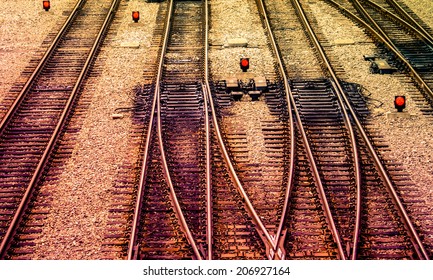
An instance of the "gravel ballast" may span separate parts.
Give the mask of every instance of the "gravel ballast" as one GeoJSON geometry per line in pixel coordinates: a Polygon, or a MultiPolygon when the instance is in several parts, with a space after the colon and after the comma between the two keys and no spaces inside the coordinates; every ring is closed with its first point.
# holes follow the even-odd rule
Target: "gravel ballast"
{"type": "Polygon", "coordinates": [[[433,10],[433,4],[431,0],[399,0],[397,2],[406,4],[413,12],[431,28],[433,28],[433,16],[432,18],[433,10]]]}
{"type": "Polygon", "coordinates": [[[365,94],[375,101],[370,104],[370,108],[373,114],[369,122],[380,131],[390,148],[390,155],[404,166],[426,201],[427,208],[433,209],[433,190],[431,186],[433,182],[433,155],[430,150],[433,145],[433,124],[431,119],[425,117],[416,106],[409,93],[418,91],[414,85],[404,82],[408,79],[399,78],[399,74],[387,75],[369,74],[370,63],[363,60],[363,55],[378,53],[376,47],[373,43],[368,43],[369,39],[362,30],[333,8],[323,2],[312,2],[302,1],[305,5],[309,5],[314,14],[323,34],[333,43],[333,38],[342,38],[354,41],[354,44],[342,45],[334,45],[332,53],[333,61],[337,61],[344,68],[347,81],[357,83],[363,86],[365,94]],[[395,95],[405,95],[407,99],[407,107],[405,111],[409,112],[412,117],[394,119],[387,117],[387,112],[395,112],[393,101],[395,95]],[[379,109],[374,105],[383,104],[379,109]]]}
{"type": "Polygon", "coordinates": [[[0,8],[0,105],[12,86],[18,79],[23,70],[28,66],[31,59],[36,58],[40,59],[48,46],[41,46],[47,35],[58,31],[77,2],[77,0],[58,0],[51,4],[51,9],[47,12],[42,9],[42,1],[26,0],[17,0],[15,1],[6,1],[7,7],[0,8]]]}
{"type": "MultiPolygon", "coordinates": [[[[76,136],[76,144],[72,153],[57,181],[51,181],[42,186],[41,192],[48,192],[52,194],[51,210],[45,221],[46,225],[37,243],[33,259],[100,259],[103,255],[101,251],[111,199],[111,191],[121,164],[130,159],[133,163],[139,152],[127,142],[132,124],[128,112],[120,119],[111,118],[116,108],[133,106],[131,96],[135,85],[143,84],[143,62],[151,52],[149,47],[156,24],[155,19],[159,4],[138,0],[124,1],[116,17],[118,24],[101,51],[95,64],[100,73],[91,77],[84,87],[83,97],[91,101],[80,129],[76,136]],[[132,23],[131,14],[132,10],[140,10],[141,18],[138,24],[132,23]],[[121,47],[126,45],[135,46],[138,42],[140,47],[121,47]]],[[[417,89],[397,75],[373,75],[369,73],[369,62],[364,61],[362,55],[376,53],[376,47],[361,29],[323,1],[302,0],[302,4],[311,8],[322,31],[331,44],[336,44],[334,38],[346,39],[354,43],[335,45],[332,52],[344,70],[347,81],[362,84],[364,92],[377,101],[370,104],[372,113],[371,122],[381,133],[390,146],[390,154],[406,168],[416,186],[422,193],[429,210],[433,210],[433,130],[433,121],[422,114],[408,93],[417,89]],[[412,114],[410,118],[389,119],[385,113],[395,111],[393,105],[394,95],[406,95],[408,102],[406,111],[412,114]],[[383,103],[378,109],[373,105],[383,103]]],[[[267,47],[266,38],[254,0],[210,0],[211,17],[210,48],[211,71],[214,81],[240,74],[239,57],[249,57],[251,65],[249,70],[250,76],[273,76],[274,70],[272,54],[267,47]],[[248,47],[228,47],[228,41],[236,38],[242,38],[248,40],[248,47]]],[[[56,33],[77,0],[53,0],[50,12],[43,11],[41,1],[27,0],[17,0],[6,9],[0,9],[0,104],[31,59],[43,55],[42,43],[49,33],[56,33]]],[[[260,121],[274,119],[263,99],[253,103],[245,99],[226,110],[230,113],[222,121],[229,125],[241,126],[246,130],[251,162],[264,163],[267,159],[263,151],[264,143],[260,121]]],[[[428,24],[433,27],[433,2],[429,0],[399,0],[410,7],[428,24]]],[[[312,53],[306,53],[302,61],[313,57],[312,53]]],[[[301,71],[299,65],[291,65],[297,71],[301,71]]]]}
{"type": "MultiPolygon", "coordinates": [[[[262,27],[256,4],[254,0],[240,0],[232,1],[227,6],[227,1],[219,0],[211,0],[210,5],[211,19],[209,40],[214,47],[210,48],[209,56],[212,76],[214,80],[225,79],[231,77],[236,77],[247,82],[248,80],[243,77],[274,76],[275,71],[272,54],[267,45],[267,38],[262,27]],[[243,74],[239,65],[239,60],[242,56],[250,58],[250,67],[247,74],[243,74]],[[247,47],[229,47],[228,42],[232,39],[237,39],[239,38],[245,39],[249,42],[247,47]]],[[[232,107],[227,109],[228,114],[222,121],[229,126],[243,126],[247,134],[247,143],[251,160],[258,163],[267,159],[263,152],[264,146],[264,139],[259,120],[272,119],[276,118],[271,115],[269,109],[263,99],[252,103],[245,95],[241,102],[234,102],[232,107]]]]}
{"type": "Polygon", "coordinates": [[[159,4],[137,1],[126,2],[126,6],[119,9],[116,18],[119,23],[116,35],[109,36],[110,42],[103,47],[96,62],[96,67],[100,74],[91,78],[86,82],[83,93],[83,97],[87,96],[91,101],[84,121],[80,131],[76,137],[76,144],[71,156],[57,182],[43,185],[42,190],[47,189],[51,190],[53,199],[51,211],[47,218],[42,237],[38,242],[34,259],[101,259],[103,255],[101,251],[105,230],[108,212],[111,204],[111,191],[121,164],[130,158],[135,159],[139,155],[137,150],[131,150],[128,144],[129,135],[131,128],[131,119],[128,112],[120,119],[113,119],[112,115],[118,107],[132,107],[132,96],[134,86],[141,84],[143,72],[142,62],[148,52],[154,28],[156,24],[155,19],[159,4]],[[138,24],[133,23],[131,17],[131,10],[138,10],[144,15],[138,24]],[[120,46],[130,42],[139,43],[140,48],[126,48],[120,46]]]}

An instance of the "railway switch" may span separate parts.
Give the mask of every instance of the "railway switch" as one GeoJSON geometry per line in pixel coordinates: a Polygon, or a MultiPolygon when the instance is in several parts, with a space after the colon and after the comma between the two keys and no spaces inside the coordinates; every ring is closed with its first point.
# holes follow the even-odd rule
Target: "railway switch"
{"type": "Polygon", "coordinates": [[[247,71],[249,68],[249,58],[241,58],[240,61],[240,68],[241,68],[243,72],[247,72],[247,71]]]}
{"type": "Polygon", "coordinates": [[[46,12],[47,11],[50,9],[50,1],[43,1],[43,8],[46,12]]]}
{"type": "Polygon", "coordinates": [[[136,23],[138,22],[140,18],[140,14],[139,11],[133,11],[132,14],[132,18],[135,23],[136,23]]]}
{"type": "Polygon", "coordinates": [[[405,96],[395,96],[394,103],[394,105],[398,112],[403,112],[403,110],[406,106],[406,101],[405,96]]]}
{"type": "Polygon", "coordinates": [[[365,61],[369,61],[371,62],[370,67],[370,72],[375,74],[379,73],[380,74],[391,74],[396,71],[397,71],[397,67],[392,67],[385,59],[380,57],[376,55],[365,55],[363,56],[365,61]]]}

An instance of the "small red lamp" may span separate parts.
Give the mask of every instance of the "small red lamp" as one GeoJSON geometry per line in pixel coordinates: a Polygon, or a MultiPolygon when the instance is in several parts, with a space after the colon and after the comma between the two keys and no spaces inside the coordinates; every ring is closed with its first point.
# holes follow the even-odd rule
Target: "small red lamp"
{"type": "Polygon", "coordinates": [[[43,3],[43,7],[45,11],[48,11],[50,8],[50,1],[46,1],[44,0],[43,3]]]}
{"type": "Polygon", "coordinates": [[[140,14],[139,11],[133,11],[132,14],[132,18],[135,23],[136,23],[138,22],[140,18],[140,14]]]}
{"type": "Polygon", "coordinates": [[[249,58],[241,58],[240,61],[240,68],[241,68],[243,72],[247,72],[247,71],[249,68],[249,58]]]}
{"type": "Polygon", "coordinates": [[[398,112],[403,112],[403,110],[406,106],[406,100],[405,96],[395,96],[394,103],[394,105],[398,112]]]}

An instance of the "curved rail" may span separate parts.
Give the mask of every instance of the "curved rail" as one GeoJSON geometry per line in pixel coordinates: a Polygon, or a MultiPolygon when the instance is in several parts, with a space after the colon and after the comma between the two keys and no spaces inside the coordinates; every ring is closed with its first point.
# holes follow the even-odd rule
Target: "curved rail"
{"type": "MultiPolygon", "coordinates": [[[[224,143],[221,132],[219,127],[213,100],[212,95],[210,88],[209,77],[209,73],[208,69],[209,67],[208,54],[209,48],[208,39],[208,35],[206,31],[205,40],[205,57],[206,57],[204,70],[205,68],[204,84],[212,115],[212,118],[216,135],[218,140],[218,143],[221,149],[224,160],[228,167],[230,176],[235,184],[244,201],[248,211],[253,220],[257,227],[256,229],[265,244],[270,247],[273,251],[268,256],[269,259],[273,259],[274,254],[273,252],[277,251],[278,244],[271,236],[266,228],[255,210],[238,177],[224,143]]],[[[206,15],[206,30],[208,30],[209,20],[206,15]]],[[[208,6],[207,0],[205,0],[206,10],[208,6]]]]}
{"type": "Polygon", "coordinates": [[[207,248],[208,246],[207,255],[207,259],[212,261],[213,255],[213,240],[212,209],[212,191],[211,168],[211,150],[210,127],[209,111],[208,102],[208,84],[209,86],[208,80],[209,70],[208,63],[209,65],[208,52],[208,40],[209,36],[208,32],[209,28],[209,13],[208,0],[205,0],[205,34],[204,43],[205,47],[204,56],[204,77],[206,84],[202,83],[205,110],[206,136],[206,188],[207,210],[207,248]]]}
{"type": "MultiPolygon", "coordinates": [[[[226,148],[220,130],[217,120],[216,111],[214,106],[214,102],[210,91],[210,87],[207,80],[205,86],[206,91],[209,102],[211,108],[212,118],[219,145],[222,151],[223,156],[224,160],[228,166],[230,175],[237,188],[245,202],[248,211],[254,222],[258,228],[256,228],[258,231],[260,236],[263,240],[265,244],[271,246],[275,251],[277,247],[275,240],[273,240],[254,208],[245,191],[237,175],[226,148]]],[[[273,257],[272,252],[267,258],[272,259],[273,257]]]]}
{"type": "Polygon", "coordinates": [[[141,202],[143,190],[145,186],[145,180],[148,166],[147,162],[149,154],[150,140],[152,135],[155,110],[157,113],[156,123],[158,136],[158,142],[161,152],[161,158],[163,165],[164,174],[170,189],[170,196],[174,207],[174,211],[178,219],[180,226],[192,248],[195,256],[199,260],[203,259],[185,219],[174,189],[165,155],[162,134],[161,107],[160,100],[160,85],[163,73],[164,55],[166,51],[170,34],[171,25],[173,13],[173,2],[172,0],[168,2],[169,8],[166,22],[165,23],[165,31],[163,43],[159,60],[159,64],[155,84],[156,85],[149,124],[146,141],[143,163],[140,180],[136,206],[136,211],[134,215],[134,219],[130,243],[128,251],[128,259],[132,259],[138,232],[137,226],[139,217],[139,211],[141,208],[141,202]]]}
{"type": "MultiPolygon", "coordinates": [[[[351,108],[350,102],[344,94],[342,94],[346,107],[349,109],[352,119],[356,124],[357,128],[368,148],[369,152],[372,156],[377,169],[384,182],[385,186],[390,194],[391,197],[395,204],[403,223],[407,228],[411,237],[411,240],[420,259],[429,259],[429,257],[404,207],[399,198],[391,181],[374,148],[356,115],[355,111],[351,108]]],[[[319,51],[323,60],[326,64],[334,82],[341,93],[344,92],[334,71],[319,41],[315,35],[313,30],[310,28],[314,43],[319,51]]],[[[296,1],[301,10],[303,10],[298,0],[292,0],[296,1]]],[[[332,2],[336,4],[333,0],[327,0],[332,2]]]]}
{"type": "MultiPolygon", "coordinates": [[[[329,227],[337,246],[339,254],[341,259],[346,259],[340,235],[334,221],[333,217],[324,189],[323,185],[309,142],[298,111],[296,105],[284,68],[273,33],[268,20],[263,0],[259,0],[259,6],[262,12],[266,27],[268,30],[273,52],[277,58],[278,66],[280,73],[284,80],[286,100],[290,109],[295,113],[298,126],[302,136],[302,140],[304,144],[318,189],[329,227]]],[[[285,205],[289,200],[289,194],[287,194],[285,205]]],[[[294,158],[294,149],[292,155],[294,158]]],[[[294,131],[292,131],[292,135],[294,135],[294,131]]]]}
{"type": "MultiPolygon", "coordinates": [[[[40,177],[52,151],[65,125],[67,119],[71,112],[73,106],[78,95],[79,89],[89,70],[92,62],[107,30],[114,16],[120,0],[113,0],[112,4],[103,24],[97,36],[90,52],[86,60],[82,70],[75,84],[71,94],[63,110],[59,120],[41,158],[23,197],[11,223],[0,245],[0,258],[4,258],[8,249],[8,245],[13,238],[13,234],[16,230],[29,202],[32,193],[40,177]]],[[[83,0],[78,2],[73,11],[47,51],[36,69],[27,82],[14,103],[0,124],[0,134],[2,134],[5,127],[10,120],[11,116],[15,113],[18,107],[24,99],[25,94],[28,92],[33,82],[40,73],[44,66],[63,36],[75,17],[86,1],[83,0]]]]}
{"type": "MultiPolygon", "coordinates": [[[[207,104],[208,104],[207,93],[206,95],[207,90],[205,85],[203,83],[202,86],[204,95],[205,113],[205,120],[206,142],[206,196],[207,204],[206,202],[207,208],[207,227],[206,231],[207,243],[207,259],[212,261],[213,254],[213,250],[212,243],[213,238],[212,211],[212,195],[211,172],[211,154],[210,125],[209,112],[207,104]]],[[[206,18],[207,16],[207,4],[206,6],[206,18]]]]}
{"type": "Polygon", "coordinates": [[[387,0],[388,3],[392,6],[393,6],[396,11],[402,15],[408,21],[411,26],[415,26],[418,30],[420,32],[432,42],[433,42],[433,36],[424,28],[408,13],[394,0],[387,0]]]}
{"type": "MultiPolygon", "coordinates": [[[[286,191],[284,200],[284,204],[281,216],[279,225],[277,230],[275,239],[277,244],[281,244],[282,235],[281,235],[286,217],[287,215],[291,192],[294,186],[293,186],[295,170],[295,165],[296,145],[295,134],[294,121],[293,116],[291,112],[293,111],[292,104],[294,104],[294,100],[289,100],[292,96],[290,88],[287,77],[285,73],[277,47],[273,34],[271,30],[269,22],[265,8],[262,0],[260,0],[258,4],[259,7],[262,12],[268,33],[270,37],[271,45],[278,62],[278,68],[282,76],[284,83],[284,87],[288,112],[289,112],[290,138],[290,156],[289,177],[287,181],[286,191]]],[[[295,111],[297,111],[296,106],[293,105],[295,111]]],[[[284,260],[285,256],[279,256],[284,260]]]]}
{"type": "Polygon", "coordinates": [[[324,51],[321,47],[315,34],[311,27],[299,1],[295,1],[295,6],[299,14],[304,25],[308,30],[309,33],[313,40],[313,42],[320,55],[325,63],[328,70],[333,79],[332,85],[337,96],[340,107],[343,113],[345,123],[350,139],[354,160],[354,164],[356,188],[357,197],[356,198],[356,209],[355,228],[352,241],[352,254],[351,258],[356,259],[358,245],[360,232],[361,216],[361,170],[358,150],[357,149],[357,145],[353,127],[343,99],[344,91],[338,80],[335,75],[329,62],[326,58],[324,51]]]}
{"type": "Polygon", "coordinates": [[[338,250],[341,258],[345,260],[345,256],[340,236],[333,220],[331,211],[325,195],[323,186],[316,163],[315,162],[307,137],[306,133],[304,128],[290,87],[278,49],[267,15],[263,0],[259,0],[259,6],[262,12],[264,20],[270,39],[273,51],[277,59],[279,71],[284,81],[285,93],[290,117],[291,137],[291,165],[290,170],[291,172],[284,204],[284,211],[282,215],[282,219],[278,229],[277,242],[280,244],[281,235],[284,219],[287,213],[290,197],[290,193],[293,187],[294,168],[295,146],[295,141],[294,122],[292,114],[292,109],[295,114],[298,126],[301,132],[303,141],[312,167],[314,176],[319,188],[319,193],[325,209],[325,214],[328,220],[328,224],[337,244],[338,250]]]}
{"type": "Polygon", "coordinates": [[[381,12],[399,22],[418,36],[427,42],[431,46],[429,47],[433,47],[433,39],[431,35],[427,32],[414,20],[406,13],[407,17],[411,18],[410,23],[392,13],[392,12],[377,4],[369,0],[363,0],[366,4],[371,6],[375,9],[381,12]],[[417,28],[414,27],[415,24],[417,28]]]}
{"type": "Polygon", "coordinates": [[[339,9],[344,14],[351,18],[353,20],[359,23],[363,26],[375,37],[381,42],[385,44],[388,49],[399,59],[404,63],[409,70],[412,76],[418,84],[422,90],[424,90],[429,97],[433,99],[433,92],[424,80],[412,66],[408,60],[402,55],[400,51],[391,44],[386,39],[367,23],[351,12],[349,11],[341,5],[337,3],[333,0],[325,0],[331,4],[339,9]]]}

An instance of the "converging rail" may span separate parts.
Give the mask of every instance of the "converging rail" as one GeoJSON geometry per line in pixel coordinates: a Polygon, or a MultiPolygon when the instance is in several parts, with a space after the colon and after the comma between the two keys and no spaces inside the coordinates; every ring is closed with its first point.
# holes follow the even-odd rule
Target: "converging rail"
{"type": "MultiPolygon", "coordinates": [[[[401,64],[399,66],[400,68],[408,71],[410,75],[419,87],[430,104],[433,104],[433,93],[431,81],[432,79],[430,70],[432,63],[431,56],[422,56],[418,58],[417,52],[419,47],[423,49],[428,53],[432,52],[428,37],[425,33],[419,31],[407,23],[403,23],[405,29],[409,28],[410,32],[404,31],[400,25],[396,25],[393,21],[385,20],[389,30],[386,32],[383,23],[379,25],[376,19],[370,16],[366,9],[356,0],[352,1],[354,5],[361,14],[361,16],[367,18],[367,21],[372,22],[372,26],[358,16],[341,5],[337,1],[331,0],[325,0],[339,9],[344,14],[354,21],[359,23],[377,40],[385,45],[386,47],[401,64]],[[410,33],[418,34],[416,36],[410,33]],[[394,32],[395,35],[389,34],[394,32]]],[[[402,22],[399,18],[394,16],[393,19],[402,22]]],[[[377,6],[368,1],[371,6],[378,8],[377,6]]],[[[375,17],[380,15],[380,13],[375,13],[375,17]]],[[[389,16],[391,15],[385,12],[389,16]]]]}
{"type": "Polygon", "coordinates": [[[282,258],[284,254],[277,244],[282,234],[282,221],[273,237],[262,221],[239,180],[228,153],[219,127],[208,79],[207,52],[207,43],[208,9],[208,1],[170,1],[165,26],[166,30],[162,47],[148,130],[131,237],[128,252],[128,259],[183,259],[187,258],[203,259],[233,259],[282,258]],[[212,115],[212,121],[207,120],[208,110],[212,115]],[[210,122],[214,129],[211,135],[210,122]],[[210,158],[211,152],[213,163],[211,167],[210,158]],[[235,239],[246,240],[241,243],[235,239]],[[201,85],[202,78],[206,81],[201,85]],[[211,180],[211,173],[215,179],[211,180]]]}
{"type": "MultiPolygon", "coordinates": [[[[357,116],[355,111],[352,106],[350,101],[344,92],[342,83],[338,79],[332,67],[324,50],[311,26],[302,6],[298,0],[292,0],[302,20],[304,25],[307,29],[310,37],[322,60],[325,64],[335,91],[340,96],[339,98],[342,106],[347,107],[350,116],[356,127],[356,132],[361,138],[366,148],[362,147],[361,152],[363,155],[368,150],[368,156],[371,157],[375,165],[375,168],[383,182],[397,211],[398,211],[400,220],[404,225],[413,247],[412,248],[418,259],[430,259],[415,228],[412,223],[396,191],[385,167],[382,163],[375,149],[357,116]]],[[[361,203],[361,199],[364,200],[363,196],[358,195],[357,216],[361,216],[360,211],[362,210],[361,203]]],[[[358,234],[361,230],[361,223],[357,223],[355,230],[358,234]]],[[[354,259],[357,257],[357,251],[354,247],[351,258],[354,259]]],[[[366,192],[363,188],[361,192],[365,193],[366,192]]],[[[362,239],[362,236],[357,237],[362,239]]],[[[365,169],[369,167],[362,167],[365,169]]]]}
{"type": "MultiPolygon", "coordinates": [[[[268,30],[273,52],[274,52],[277,58],[278,67],[285,82],[286,94],[287,103],[290,103],[297,120],[297,124],[302,141],[302,144],[306,152],[312,173],[310,182],[314,181],[316,185],[318,197],[320,198],[321,203],[321,207],[324,211],[327,223],[327,226],[335,242],[339,258],[343,259],[347,258],[344,248],[343,242],[341,239],[341,234],[336,226],[334,215],[331,210],[325,190],[317,162],[313,154],[312,148],[308,138],[307,133],[301,118],[301,112],[298,110],[292,89],[289,84],[284,65],[280,57],[278,46],[273,34],[270,22],[269,22],[264,1],[258,1],[259,7],[263,14],[265,25],[268,30]]],[[[356,159],[354,167],[356,180],[359,187],[360,181],[359,167],[356,163],[356,159]]],[[[352,144],[354,157],[357,158],[356,145],[354,141],[353,132],[350,133],[352,144]]],[[[301,177],[297,177],[297,184],[302,184],[302,180],[301,177]]],[[[354,235],[353,240],[357,239],[356,234],[354,235]]],[[[287,239],[288,232],[284,238],[287,239]]],[[[349,122],[349,131],[351,131],[349,122]]],[[[294,200],[291,196],[290,199],[294,200]]],[[[285,242],[283,238],[282,242],[285,242]]]]}
{"type": "Polygon", "coordinates": [[[56,150],[56,143],[65,128],[74,106],[80,94],[80,88],[83,83],[113,18],[120,0],[91,2],[82,0],[78,2],[76,6],[15,101],[0,123],[0,197],[3,207],[0,213],[1,221],[0,227],[1,239],[0,254],[1,258],[5,258],[20,222],[26,210],[38,183],[43,177],[51,155],[56,150]]]}
{"type": "Polygon", "coordinates": [[[419,18],[414,18],[415,15],[408,13],[397,1],[393,0],[387,0],[387,3],[395,9],[400,16],[404,19],[413,27],[414,27],[430,40],[430,42],[433,42],[433,33],[430,27],[424,25],[419,22],[418,23],[419,18]]]}
{"type": "Polygon", "coordinates": [[[163,259],[183,259],[188,258],[203,259],[207,253],[200,250],[199,245],[204,249],[207,239],[207,220],[201,218],[206,212],[206,187],[209,180],[208,164],[209,158],[207,139],[208,139],[207,118],[200,81],[203,73],[201,69],[204,25],[203,2],[181,1],[168,1],[168,10],[165,25],[165,34],[159,60],[158,72],[155,82],[155,89],[146,142],[131,236],[128,252],[128,259],[148,259],[152,258],[163,259]]]}

